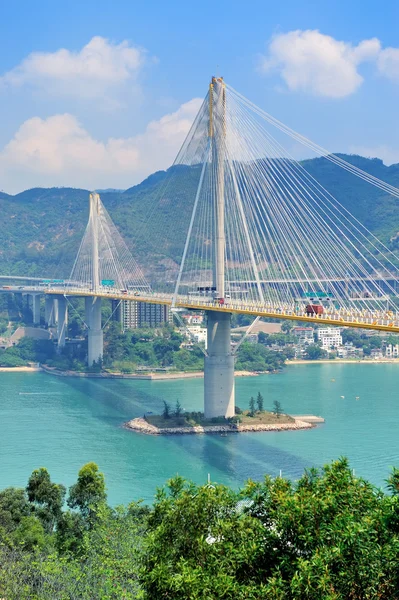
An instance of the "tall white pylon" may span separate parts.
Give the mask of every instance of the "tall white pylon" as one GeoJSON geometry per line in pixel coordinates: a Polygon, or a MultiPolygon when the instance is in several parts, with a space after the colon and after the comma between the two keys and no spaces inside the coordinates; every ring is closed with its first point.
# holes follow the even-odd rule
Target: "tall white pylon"
{"type": "MultiPolygon", "coordinates": [[[[204,364],[204,414],[206,419],[220,416],[227,417],[235,416],[234,365],[234,357],[231,350],[231,314],[214,311],[207,311],[207,353],[204,364]]],[[[215,171],[213,197],[213,207],[215,223],[214,232],[213,275],[213,290],[216,297],[220,302],[224,301],[225,293],[225,252],[226,248],[225,229],[225,142],[226,124],[225,119],[226,97],[225,85],[222,78],[212,78],[209,93],[209,135],[211,143],[211,158],[215,171]]]]}
{"type": "Polygon", "coordinates": [[[99,271],[99,245],[98,241],[99,231],[100,202],[100,196],[96,193],[91,193],[89,197],[90,206],[89,219],[89,223],[91,231],[92,256],[91,259],[92,273],[91,275],[92,291],[98,291],[100,286],[99,271]]]}

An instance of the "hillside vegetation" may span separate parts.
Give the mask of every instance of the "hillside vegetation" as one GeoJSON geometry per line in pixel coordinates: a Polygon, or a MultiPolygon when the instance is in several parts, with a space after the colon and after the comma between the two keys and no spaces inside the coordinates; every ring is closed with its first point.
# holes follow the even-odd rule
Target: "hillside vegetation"
{"type": "MultiPolygon", "coordinates": [[[[2,226],[0,230],[0,274],[64,277],[69,275],[88,217],[88,190],[68,188],[57,188],[45,189],[35,188],[13,196],[0,192],[0,208],[2,216],[2,226]]],[[[132,252],[150,280],[161,279],[160,275],[179,261],[182,253],[198,177],[199,166],[190,167],[178,166],[152,175],[138,185],[123,192],[114,191],[101,193],[103,202],[132,252]]],[[[304,161],[303,165],[338,201],[393,250],[399,248],[399,213],[396,199],[384,193],[324,159],[319,158],[304,161]]],[[[339,155],[348,161],[380,179],[399,187],[399,165],[385,166],[380,159],[369,159],[358,156],[339,155]]]]}
{"type": "Polygon", "coordinates": [[[198,485],[177,476],[157,491],[152,507],[135,502],[114,508],[107,505],[105,479],[94,462],[81,467],[76,482],[68,490],[61,484],[54,482],[45,468],[34,470],[25,489],[11,487],[0,491],[0,597],[10,600],[164,600],[387,600],[399,598],[399,470],[394,468],[388,479],[389,495],[354,474],[345,458],[318,469],[309,469],[297,482],[267,476],[260,482],[249,481],[238,491],[216,483],[198,485]]]}

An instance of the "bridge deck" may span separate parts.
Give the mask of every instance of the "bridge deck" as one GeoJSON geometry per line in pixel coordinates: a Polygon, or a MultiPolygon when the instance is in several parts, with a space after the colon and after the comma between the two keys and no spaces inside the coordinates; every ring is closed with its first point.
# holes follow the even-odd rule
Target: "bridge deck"
{"type": "MultiPolygon", "coordinates": [[[[249,315],[312,323],[323,325],[349,327],[383,331],[393,333],[399,333],[399,313],[390,311],[384,312],[378,311],[360,310],[325,308],[323,315],[313,315],[309,316],[297,310],[294,306],[264,306],[260,304],[253,305],[231,300],[222,305],[210,299],[187,299],[187,297],[178,296],[174,307],[198,310],[223,312],[249,315]]],[[[62,295],[82,297],[87,296],[96,296],[104,298],[122,300],[130,300],[154,304],[160,304],[172,306],[173,300],[169,294],[155,294],[150,295],[126,294],[115,291],[98,291],[50,289],[46,289],[41,292],[53,295],[62,295]]]]}

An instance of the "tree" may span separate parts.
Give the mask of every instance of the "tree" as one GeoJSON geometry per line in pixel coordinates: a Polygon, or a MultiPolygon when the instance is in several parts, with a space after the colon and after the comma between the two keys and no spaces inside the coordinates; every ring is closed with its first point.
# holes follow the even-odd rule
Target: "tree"
{"type": "Polygon", "coordinates": [[[290,333],[294,325],[292,322],[288,321],[283,321],[283,323],[281,325],[281,331],[285,333],[290,333]]]}
{"type": "Polygon", "coordinates": [[[307,346],[305,354],[305,359],[312,360],[317,360],[321,358],[326,356],[326,352],[317,344],[311,344],[307,346]]]}
{"type": "Polygon", "coordinates": [[[273,599],[278,600],[363,600],[370,599],[391,600],[398,597],[397,555],[398,537],[385,523],[398,499],[383,494],[365,481],[354,476],[346,460],[342,459],[320,469],[310,469],[295,483],[282,478],[265,477],[261,482],[250,481],[238,494],[221,485],[197,486],[189,482],[180,482],[171,489],[170,485],[158,494],[149,521],[149,530],[141,575],[145,596],[149,600],[172,598],[176,600],[211,598],[215,600],[273,599]]]}
{"type": "Polygon", "coordinates": [[[170,417],[170,406],[168,402],[164,401],[163,402],[164,406],[163,413],[163,418],[165,419],[169,419],[170,417]]]}
{"type": "Polygon", "coordinates": [[[182,407],[178,399],[176,402],[174,413],[174,414],[176,417],[180,417],[183,411],[182,407]]]}
{"type": "Polygon", "coordinates": [[[40,520],[36,516],[31,515],[22,518],[20,523],[16,530],[13,533],[12,537],[15,543],[27,550],[31,551],[38,547],[43,547],[46,541],[44,528],[40,520]]]}
{"type": "Polygon", "coordinates": [[[66,491],[65,487],[51,482],[50,476],[46,468],[41,468],[33,471],[28,481],[26,489],[29,501],[35,505],[37,514],[45,526],[47,530],[51,532],[55,524],[61,516],[64,499],[66,491]]]}
{"type": "Polygon", "coordinates": [[[31,507],[27,499],[26,494],[24,489],[10,487],[0,491],[0,540],[1,538],[1,529],[8,533],[14,530],[19,524],[23,518],[29,516],[31,512],[31,507]]]}
{"type": "Polygon", "coordinates": [[[279,418],[283,411],[280,401],[276,400],[273,402],[273,406],[274,410],[273,411],[275,415],[279,418]]]}
{"type": "Polygon", "coordinates": [[[93,461],[83,466],[79,471],[77,483],[71,486],[69,490],[68,506],[79,509],[83,517],[90,519],[94,516],[100,505],[106,501],[105,483],[103,473],[99,472],[98,466],[93,461]]]}
{"type": "Polygon", "coordinates": [[[252,417],[254,417],[255,413],[255,401],[253,397],[251,397],[249,403],[249,415],[252,417]]]}
{"type": "Polygon", "coordinates": [[[258,393],[256,402],[259,412],[262,412],[264,409],[264,401],[263,397],[259,391],[258,393]]]}

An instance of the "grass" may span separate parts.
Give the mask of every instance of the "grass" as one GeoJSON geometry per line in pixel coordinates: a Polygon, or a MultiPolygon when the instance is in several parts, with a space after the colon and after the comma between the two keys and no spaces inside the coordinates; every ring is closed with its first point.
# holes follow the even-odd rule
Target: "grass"
{"type": "Polygon", "coordinates": [[[289,415],[285,414],[276,415],[275,413],[267,411],[256,411],[253,417],[249,415],[249,411],[244,411],[240,416],[242,424],[267,424],[290,423],[294,423],[295,419],[289,415]]]}
{"type": "MultiPolygon", "coordinates": [[[[162,415],[149,415],[145,417],[148,423],[160,429],[169,428],[204,426],[227,425],[235,425],[234,421],[220,417],[209,419],[205,419],[203,413],[196,412],[194,413],[184,413],[179,416],[171,414],[169,418],[166,418],[162,415]]],[[[266,424],[295,423],[295,418],[285,414],[277,415],[274,413],[266,411],[261,412],[257,411],[253,417],[249,415],[249,411],[245,411],[235,417],[237,423],[245,425],[266,424]]]]}

